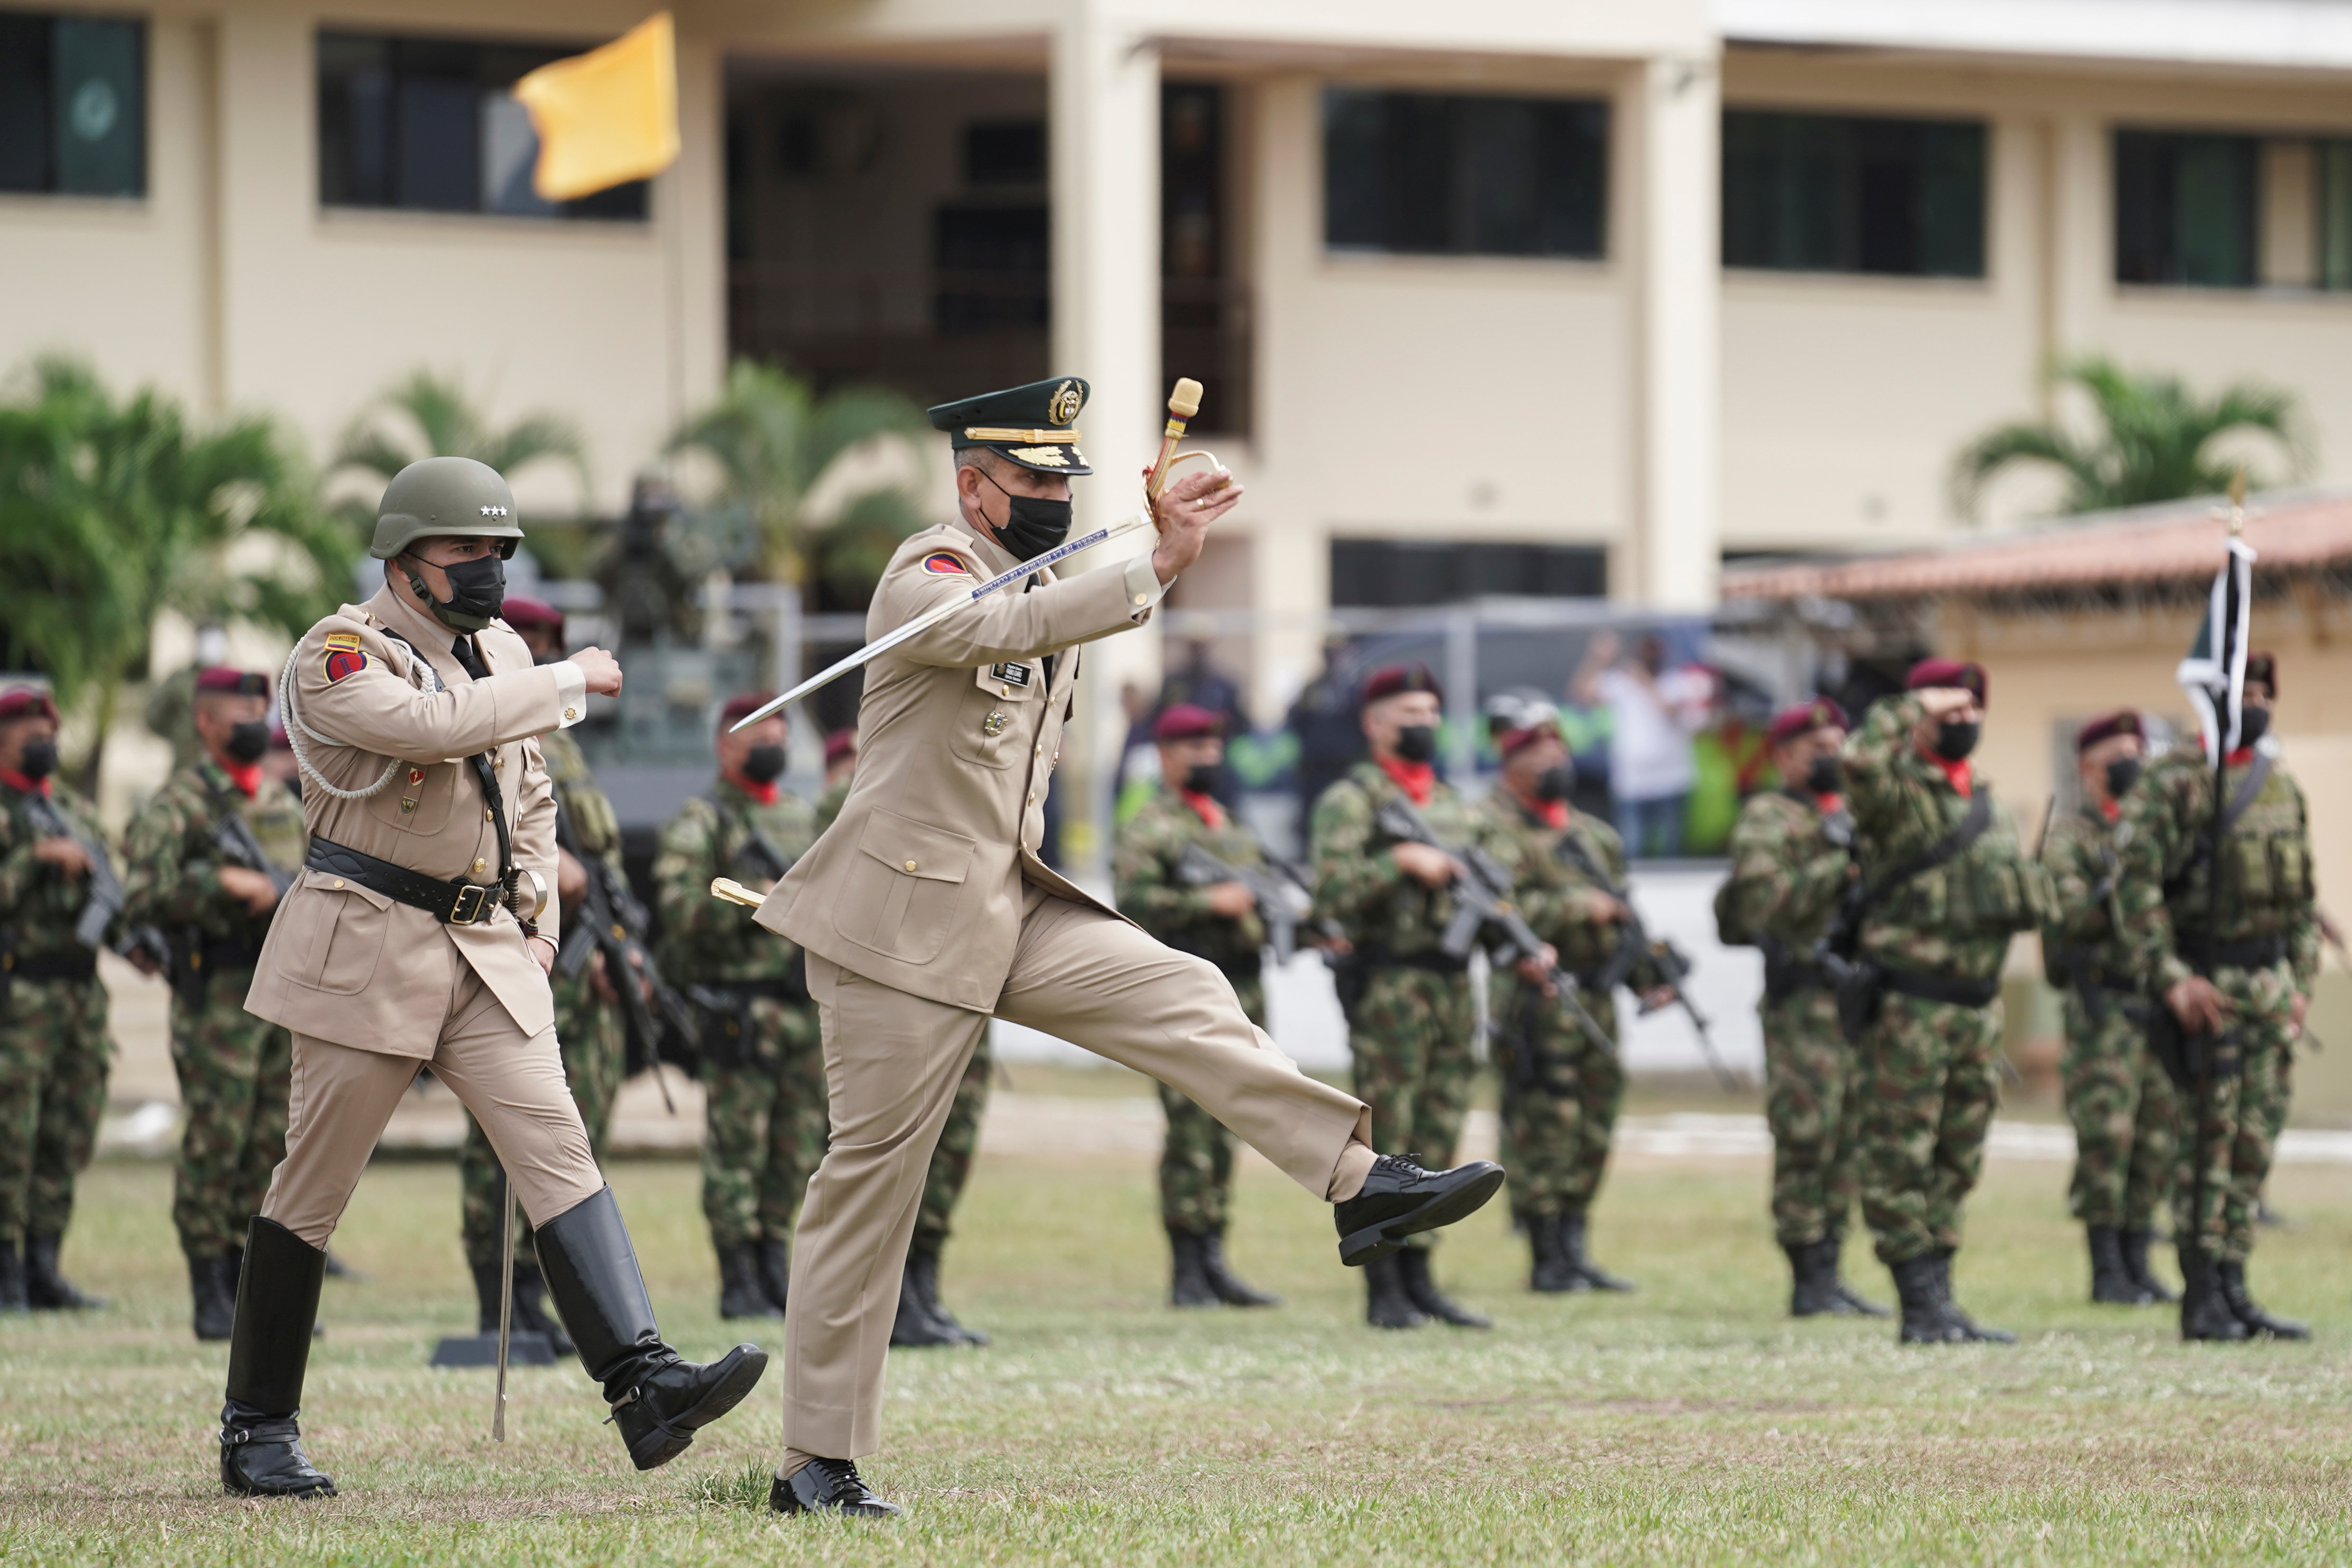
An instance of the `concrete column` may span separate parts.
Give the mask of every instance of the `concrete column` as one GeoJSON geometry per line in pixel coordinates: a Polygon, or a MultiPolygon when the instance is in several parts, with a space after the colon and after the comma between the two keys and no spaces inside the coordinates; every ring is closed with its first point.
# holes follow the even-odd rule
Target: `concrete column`
{"type": "Polygon", "coordinates": [[[1633,570],[1612,572],[1614,591],[1660,608],[1703,612],[1715,603],[1719,563],[1720,292],[1719,202],[1720,91],[1717,61],[1712,57],[1659,57],[1639,66],[1618,102],[1620,131],[1635,141],[1631,164],[1633,186],[1618,209],[1629,215],[1622,246],[1636,307],[1636,538],[1633,570]]]}
{"type": "MultiPolygon", "coordinates": [[[[1096,476],[1076,482],[1076,528],[1082,531],[1132,516],[1141,508],[1139,472],[1155,453],[1168,390],[1160,384],[1159,57],[1149,38],[1101,0],[1076,0],[1054,35],[1049,70],[1053,255],[1053,374],[1085,377],[1093,390],[1078,426],[1096,476]]],[[[1071,872],[1107,883],[1110,794],[1125,733],[1117,719],[1116,694],[1124,679],[1157,680],[1158,632],[1152,629],[1097,643],[1085,654],[1090,694],[1081,723],[1071,737],[1056,791],[1062,796],[1065,852],[1071,872]]],[[[1081,559],[1088,568],[1115,563],[1150,547],[1149,537],[1129,536],[1081,559]]]]}
{"type": "Polygon", "coordinates": [[[2047,217],[2050,237],[2047,260],[2045,360],[2098,350],[2103,346],[2106,301],[2112,297],[2114,270],[2113,204],[2105,130],[2096,114],[2086,111],[2060,114],[2051,124],[2047,217]]]}
{"type": "Polygon", "coordinates": [[[666,419],[673,424],[720,391],[727,361],[724,153],[725,78],[719,40],[688,28],[679,39],[677,51],[681,152],[678,161],[655,183],[653,217],[662,231],[665,277],[664,331],[667,346],[666,419]]]}

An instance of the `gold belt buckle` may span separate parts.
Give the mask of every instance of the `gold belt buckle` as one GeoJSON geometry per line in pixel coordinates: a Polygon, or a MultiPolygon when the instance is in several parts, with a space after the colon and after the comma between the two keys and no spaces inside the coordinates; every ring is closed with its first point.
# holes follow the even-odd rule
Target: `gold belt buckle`
{"type": "Polygon", "coordinates": [[[448,919],[451,924],[473,924],[478,922],[484,914],[488,888],[483,884],[463,883],[448,919]]]}

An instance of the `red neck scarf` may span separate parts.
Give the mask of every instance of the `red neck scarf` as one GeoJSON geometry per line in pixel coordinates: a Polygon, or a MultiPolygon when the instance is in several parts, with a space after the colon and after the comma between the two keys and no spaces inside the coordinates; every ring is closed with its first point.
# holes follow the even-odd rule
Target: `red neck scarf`
{"type": "Polygon", "coordinates": [[[1526,812],[1549,829],[1564,830],[1569,824],[1569,806],[1566,800],[1541,800],[1513,790],[1514,797],[1526,812]]]}
{"type": "Polygon", "coordinates": [[[2118,821],[2120,816],[2120,804],[2112,799],[2098,803],[2100,811],[2105,820],[2111,823],[2118,821]]]}
{"type": "Polygon", "coordinates": [[[261,763],[242,764],[231,761],[216,761],[222,771],[247,800],[257,798],[263,774],[261,763]]]}
{"type": "Polygon", "coordinates": [[[1416,807],[1426,807],[1432,798],[1435,779],[1433,765],[1430,763],[1412,763],[1391,758],[1377,759],[1378,765],[1408,796],[1416,807]]]}
{"type": "Polygon", "coordinates": [[[1180,789],[1179,794],[1185,804],[1212,830],[1220,830],[1225,825],[1226,818],[1223,807],[1211,795],[1180,789]]]}
{"type": "Polygon", "coordinates": [[[1920,756],[1943,773],[1959,796],[1965,800],[1972,796],[1972,768],[1969,758],[1955,761],[1948,760],[1927,747],[1917,747],[1920,756]]]}
{"type": "Polygon", "coordinates": [[[2230,754],[2225,759],[2225,765],[2231,767],[2240,767],[2251,765],[2256,754],[2255,747],[2250,745],[2242,747],[2230,754]]]}
{"type": "Polygon", "coordinates": [[[731,772],[723,776],[729,783],[740,791],[755,803],[763,806],[774,806],[779,797],[780,786],[777,780],[756,782],[731,772]]]}
{"type": "Polygon", "coordinates": [[[1843,809],[1844,804],[1842,793],[1833,791],[1827,793],[1818,793],[1813,798],[1818,810],[1825,814],[1833,813],[1843,809]]]}
{"type": "Polygon", "coordinates": [[[11,769],[0,768],[0,783],[25,794],[37,794],[47,798],[51,793],[51,777],[46,776],[37,780],[11,769]]]}

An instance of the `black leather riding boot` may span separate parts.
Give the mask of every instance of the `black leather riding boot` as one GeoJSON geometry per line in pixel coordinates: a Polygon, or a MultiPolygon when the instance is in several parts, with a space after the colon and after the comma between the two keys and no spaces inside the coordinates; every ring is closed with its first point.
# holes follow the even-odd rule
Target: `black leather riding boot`
{"type": "Polygon", "coordinates": [[[2125,1260],[2119,1234],[2113,1227],[2087,1226],[2086,1239],[2091,1267],[2091,1300],[2095,1304],[2150,1305],[2153,1300],[2131,1276],[2125,1260]]]}
{"type": "Polygon", "coordinates": [[[1221,1305],[1206,1277],[1202,1261],[1204,1237],[1174,1225],[1167,1225],[1166,1229],[1171,1250],[1171,1278],[1169,1304],[1180,1308],[1202,1308],[1221,1305]]]}
{"type": "Polygon", "coordinates": [[[2119,1232],[2119,1243],[2127,1274],[2154,1303],[2170,1304],[2180,1299],[2151,1270],[2148,1259],[2151,1233],[2145,1229],[2126,1229],[2119,1232]]]}
{"type": "Polygon", "coordinates": [[[1394,1257],[1405,1296],[1420,1312],[1453,1326],[1484,1330],[1491,1327],[1491,1319],[1451,1301],[1435,1287],[1431,1267],[1431,1256],[1428,1249],[1407,1247],[1394,1257]]]}
{"type": "Polygon", "coordinates": [[[1234,1273],[1223,1255],[1223,1226],[1210,1228],[1202,1239],[1202,1268],[1211,1290],[1226,1305],[1241,1307],[1269,1307],[1281,1305],[1280,1297],[1255,1289],[1234,1273]]]}
{"type": "Polygon", "coordinates": [[[764,1370],[768,1354],[752,1343],[739,1344],[718,1361],[707,1364],[686,1362],[660,1338],[638,1264],[610,1186],[536,1228],[536,1244],[545,1281],[590,1376],[600,1383],[632,1461],[640,1470],[655,1469],[686,1451],[698,1428],[724,1416],[752,1390],[764,1370]]]}
{"type": "Polygon", "coordinates": [[[325,1254],[275,1222],[257,1215],[250,1222],[236,1301],[220,1437],[222,1486],[227,1495],[310,1497],[336,1495],[332,1479],[312,1465],[301,1447],[297,1419],[323,1276],[325,1254]]]}

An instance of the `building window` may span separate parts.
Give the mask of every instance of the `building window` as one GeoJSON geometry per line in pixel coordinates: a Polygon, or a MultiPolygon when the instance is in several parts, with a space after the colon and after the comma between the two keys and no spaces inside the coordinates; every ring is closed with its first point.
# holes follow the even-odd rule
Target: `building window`
{"type": "Polygon", "coordinates": [[[1607,592],[1607,553],[1604,547],[1504,542],[1425,542],[1415,540],[1333,538],[1330,547],[1330,600],[1335,608],[1404,608],[1450,603],[1484,596],[1601,598],[1607,592]]]}
{"type": "Polygon", "coordinates": [[[1922,277],[1981,277],[1985,273],[1986,137],[1983,123],[1731,110],[1723,115],[1722,236],[1724,264],[1733,267],[1922,277]]]}
{"type": "Polygon", "coordinates": [[[578,49],[321,30],[317,39],[320,200],[325,206],[490,214],[514,216],[644,220],[647,211],[646,183],[635,181],[574,202],[541,201],[531,186],[539,143],[527,112],[509,93],[513,83],[526,73],[578,49]]]}
{"type": "Polygon", "coordinates": [[[1608,109],[1601,101],[1377,91],[1333,88],[1324,97],[1327,246],[1334,249],[1402,254],[1599,257],[1604,254],[1608,109]]]}
{"type": "Polygon", "coordinates": [[[136,198],[145,194],[145,128],[144,23],[131,20],[0,11],[0,191],[136,198]]]}
{"type": "Polygon", "coordinates": [[[2118,283],[2238,288],[2252,287],[2259,281],[2258,232],[2262,138],[2247,135],[2120,131],[2115,133],[2116,278],[2118,283]]]}
{"type": "Polygon", "coordinates": [[[2315,155],[2315,280],[2319,287],[2333,290],[2352,289],[2352,140],[2324,140],[2317,143],[2315,155]]]}

